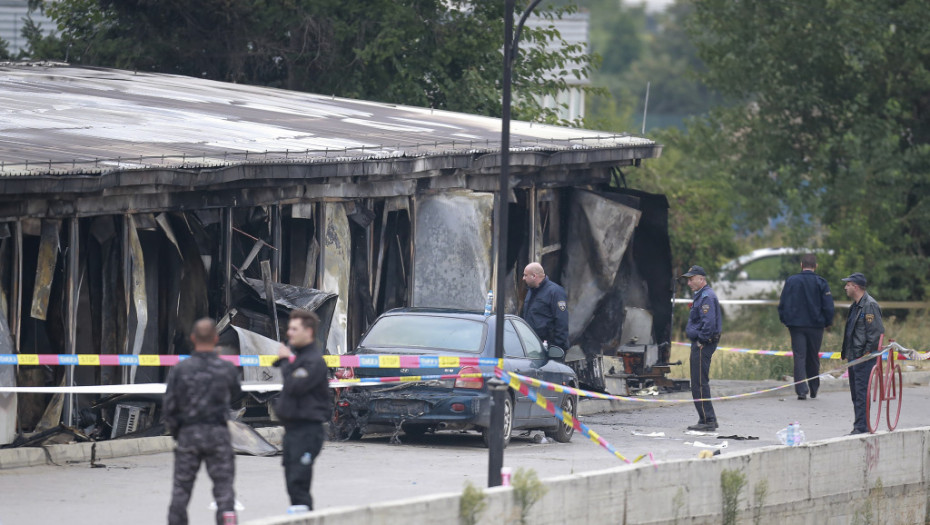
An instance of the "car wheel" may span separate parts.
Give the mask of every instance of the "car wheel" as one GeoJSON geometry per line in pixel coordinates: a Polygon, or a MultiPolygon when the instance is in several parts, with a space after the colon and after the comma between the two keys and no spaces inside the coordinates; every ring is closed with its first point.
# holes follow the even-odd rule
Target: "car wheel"
{"type": "MultiPolygon", "coordinates": [[[[503,441],[503,445],[505,448],[509,444],[513,427],[513,400],[510,395],[505,395],[504,404],[503,441]]],[[[485,428],[482,432],[483,439],[485,446],[490,447],[490,429],[485,428]]]]}
{"type": "MultiPolygon", "coordinates": [[[[556,441],[562,443],[566,443],[570,441],[575,430],[573,425],[560,421],[556,429],[545,431],[546,436],[552,438],[556,441]]],[[[560,403],[560,407],[563,413],[570,414],[573,418],[577,418],[577,397],[572,395],[565,395],[560,403]]]]}

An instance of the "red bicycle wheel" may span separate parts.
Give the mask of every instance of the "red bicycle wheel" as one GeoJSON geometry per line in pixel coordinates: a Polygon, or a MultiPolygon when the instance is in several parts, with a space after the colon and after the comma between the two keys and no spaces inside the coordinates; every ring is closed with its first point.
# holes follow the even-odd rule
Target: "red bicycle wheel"
{"type": "Polygon", "coordinates": [[[868,429],[870,433],[875,433],[880,422],[882,409],[881,408],[882,402],[883,378],[877,363],[873,368],[870,374],[866,401],[867,423],[868,429]]]}
{"type": "Polygon", "coordinates": [[[889,431],[894,430],[898,422],[902,403],[903,387],[902,374],[900,365],[896,364],[890,376],[889,394],[887,408],[887,422],[889,431]]]}

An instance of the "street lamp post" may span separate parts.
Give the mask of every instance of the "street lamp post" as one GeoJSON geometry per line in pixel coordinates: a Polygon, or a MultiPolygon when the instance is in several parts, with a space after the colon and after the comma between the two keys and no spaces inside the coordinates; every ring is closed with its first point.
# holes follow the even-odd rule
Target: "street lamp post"
{"type": "MultiPolygon", "coordinates": [[[[508,229],[510,138],[510,128],[512,97],[511,91],[513,61],[517,53],[521,30],[529,15],[542,0],[534,0],[524,11],[514,31],[513,21],[515,0],[505,0],[503,81],[502,86],[501,163],[496,213],[497,233],[497,302],[495,332],[495,357],[499,360],[504,358],[503,343],[503,333],[505,317],[508,238],[508,229]]],[[[506,386],[499,381],[489,381],[492,399],[489,436],[488,487],[501,486],[501,469],[503,465],[503,449],[504,441],[503,428],[504,420],[503,405],[508,394],[506,386]]]]}

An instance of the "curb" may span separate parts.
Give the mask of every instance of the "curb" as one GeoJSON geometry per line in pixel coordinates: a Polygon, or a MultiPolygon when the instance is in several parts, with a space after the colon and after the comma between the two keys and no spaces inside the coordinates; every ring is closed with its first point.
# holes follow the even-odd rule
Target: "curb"
{"type": "MultiPolygon", "coordinates": [[[[174,439],[169,436],[131,438],[102,441],[94,443],[74,443],[50,445],[39,447],[25,447],[0,449],[0,470],[49,465],[61,465],[80,463],[90,463],[92,455],[98,460],[172,452],[175,447],[174,439]],[[96,452],[92,451],[96,445],[96,452]]],[[[283,426],[255,428],[256,432],[272,444],[280,445],[283,437],[283,426]]]]}

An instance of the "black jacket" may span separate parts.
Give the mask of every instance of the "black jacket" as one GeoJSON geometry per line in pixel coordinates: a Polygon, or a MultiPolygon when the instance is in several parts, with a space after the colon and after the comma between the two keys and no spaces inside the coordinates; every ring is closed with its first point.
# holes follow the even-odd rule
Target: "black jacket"
{"type": "Polygon", "coordinates": [[[870,352],[877,352],[880,337],[884,332],[881,311],[877,302],[866,292],[858,301],[850,306],[845,329],[841,355],[844,359],[853,360],[863,356],[870,352]]]}
{"type": "Polygon", "coordinates": [[[722,331],[722,319],[721,310],[717,296],[710,285],[706,285],[694,294],[685,333],[689,339],[704,344],[712,344],[718,342],[722,331]]]}
{"type": "Polygon", "coordinates": [[[821,328],[832,325],[835,311],[833,298],[828,284],[826,280],[812,271],[804,271],[791,276],[786,281],[780,299],[778,309],[780,321],[788,327],[821,328]]]}
{"type": "Polygon", "coordinates": [[[547,341],[550,346],[558,346],[564,350],[568,350],[568,325],[567,296],[564,288],[544,277],[538,288],[529,288],[524,304],[522,317],[533,329],[541,340],[547,341]]]}
{"type": "Polygon", "coordinates": [[[283,388],[274,406],[277,417],[284,423],[297,422],[327,422],[331,417],[333,405],[328,382],[327,366],[322,356],[322,351],[312,345],[291,349],[296,355],[295,360],[279,359],[274,365],[281,367],[283,379],[283,388]]]}
{"type": "Polygon", "coordinates": [[[238,369],[230,363],[219,358],[215,352],[194,352],[190,357],[177,364],[169,374],[163,408],[166,427],[170,434],[176,437],[181,426],[199,423],[225,425],[228,418],[228,412],[231,402],[240,396],[241,388],[238,369]]]}

